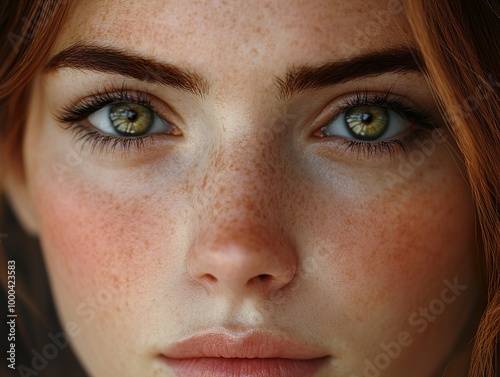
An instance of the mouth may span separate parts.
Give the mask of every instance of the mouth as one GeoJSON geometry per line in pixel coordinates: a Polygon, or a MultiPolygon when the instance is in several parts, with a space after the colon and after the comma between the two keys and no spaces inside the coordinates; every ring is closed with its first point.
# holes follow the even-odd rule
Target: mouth
{"type": "Polygon", "coordinates": [[[327,363],[330,357],[314,348],[284,337],[263,333],[254,333],[243,336],[235,336],[219,333],[211,333],[192,337],[174,344],[166,349],[161,356],[178,377],[204,377],[208,376],[227,377],[262,377],[266,376],[283,377],[312,377],[321,367],[327,363]]]}

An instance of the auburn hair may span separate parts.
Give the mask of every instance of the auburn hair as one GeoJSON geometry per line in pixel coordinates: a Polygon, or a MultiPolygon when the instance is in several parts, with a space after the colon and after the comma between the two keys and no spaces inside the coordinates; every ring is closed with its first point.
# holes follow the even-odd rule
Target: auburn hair
{"type": "Polygon", "coordinates": [[[427,1],[406,1],[408,19],[420,50],[423,54],[429,81],[463,156],[479,222],[479,230],[482,246],[481,257],[487,291],[487,305],[479,326],[474,345],[470,377],[489,377],[498,376],[500,372],[498,359],[500,327],[500,133],[499,111],[500,107],[499,93],[500,53],[500,25],[498,17],[500,13],[500,3],[483,0],[473,1],[461,0],[427,1]]]}
{"type": "MultiPolygon", "coordinates": [[[[500,173],[500,125],[499,118],[500,24],[498,19],[500,4],[486,0],[414,0],[404,2],[406,16],[422,56],[428,81],[463,156],[479,224],[478,235],[481,246],[480,254],[487,302],[474,341],[469,377],[491,377],[500,375],[499,347],[500,327],[500,173]]],[[[22,142],[31,82],[50,52],[71,4],[71,0],[8,0],[0,3],[0,78],[0,143],[0,190],[7,170],[15,173],[23,180],[22,142]]],[[[6,285],[6,260],[15,256],[18,273],[23,279],[18,279],[17,293],[21,302],[17,304],[24,320],[20,328],[23,344],[18,346],[18,364],[31,365],[31,349],[41,349],[48,340],[47,334],[60,331],[38,243],[20,231],[19,226],[10,211],[0,209],[0,230],[8,229],[9,236],[0,245],[0,273],[2,284],[6,285]]],[[[85,376],[69,347],[45,372],[51,376],[85,376]]]]}

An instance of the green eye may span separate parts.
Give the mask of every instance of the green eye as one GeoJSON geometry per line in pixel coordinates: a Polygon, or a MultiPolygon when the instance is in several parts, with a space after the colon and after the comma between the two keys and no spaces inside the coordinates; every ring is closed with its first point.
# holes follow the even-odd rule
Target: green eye
{"type": "Polygon", "coordinates": [[[110,107],[109,118],[114,129],[119,133],[126,136],[137,135],[141,135],[145,133],[150,129],[154,122],[155,116],[153,111],[142,105],[133,103],[118,103],[120,104],[115,104],[110,107]]]}
{"type": "Polygon", "coordinates": [[[345,122],[350,133],[359,140],[370,141],[374,140],[382,136],[389,126],[389,117],[388,110],[382,107],[372,106],[366,107],[355,107],[349,110],[345,114],[345,122]]]}

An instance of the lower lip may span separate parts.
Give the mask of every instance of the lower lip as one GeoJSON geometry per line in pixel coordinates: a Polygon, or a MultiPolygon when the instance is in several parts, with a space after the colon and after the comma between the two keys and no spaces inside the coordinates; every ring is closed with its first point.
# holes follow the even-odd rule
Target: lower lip
{"type": "Polygon", "coordinates": [[[312,377],[318,370],[326,362],[327,358],[313,359],[309,360],[287,359],[274,359],[256,358],[252,359],[238,358],[202,357],[203,358],[179,359],[166,358],[167,363],[178,377],[205,377],[209,376],[226,377],[266,377],[270,376],[277,377],[312,377]]]}

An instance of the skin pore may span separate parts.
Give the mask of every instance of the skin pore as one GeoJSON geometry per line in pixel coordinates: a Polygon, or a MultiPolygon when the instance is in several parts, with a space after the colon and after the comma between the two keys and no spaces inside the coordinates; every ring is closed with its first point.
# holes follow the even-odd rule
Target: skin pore
{"type": "MultiPolygon", "coordinates": [[[[174,376],[160,355],[168,346],[189,336],[210,331],[240,334],[257,330],[282,335],[310,345],[331,360],[317,375],[341,377],[365,376],[367,365],[383,361],[384,345],[401,342],[401,351],[379,370],[384,376],[433,377],[440,374],[468,339],[463,340],[477,301],[474,212],[461,161],[451,136],[444,126],[423,75],[415,70],[392,71],[286,94],[279,90],[291,70],[334,64],[389,50],[407,50],[413,43],[400,3],[392,1],[331,1],[212,1],[163,1],[133,2],[114,0],[78,2],[72,9],[48,61],[75,45],[101,47],[171,67],[199,80],[195,91],[141,70],[143,79],[81,67],[85,62],[58,61],[38,73],[33,86],[23,149],[26,182],[9,182],[9,195],[22,220],[40,236],[62,327],[76,329],[68,338],[91,376],[174,376]],[[170,125],[137,144],[81,138],[99,118],[81,120],[86,128],[66,124],[59,119],[87,99],[121,93],[121,98],[145,100],[170,125]],[[392,115],[395,133],[386,140],[405,139],[406,153],[397,145],[373,147],[345,144],[349,134],[325,135],[321,128],[344,111],[346,100],[384,97],[385,92],[408,108],[423,109],[442,135],[392,115]],[[366,34],[366,27],[372,20],[379,27],[366,34]]],[[[466,368],[460,367],[449,375],[466,376],[466,368]]]]}

